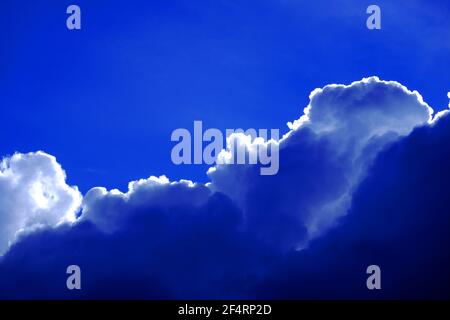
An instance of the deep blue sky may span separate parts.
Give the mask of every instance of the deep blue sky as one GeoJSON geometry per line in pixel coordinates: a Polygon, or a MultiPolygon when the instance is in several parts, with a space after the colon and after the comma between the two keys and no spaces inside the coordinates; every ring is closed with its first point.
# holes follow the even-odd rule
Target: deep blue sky
{"type": "Polygon", "coordinates": [[[298,118],[307,102],[310,91],[330,83],[348,83],[373,74],[388,80],[396,80],[412,89],[418,90],[435,110],[443,109],[449,103],[446,94],[450,89],[450,2],[421,0],[399,1],[322,1],[264,0],[254,1],[232,0],[105,1],[2,0],[0,6],[0,88],[1,126],[0,155],[41,150],[54,155],[67,171],[69,183],[78,185],[83,192],[96,185],[124,189],[128,181],[152,175],[167,174],[171,179],[188,178],[205,182],[205,166],[174,166],[170,160],[170,133],[178,127],[192,128],[193,120],[203,120],[206,127],[230,128],[286,128],[285,123],[298,118]],[[68,31],[65,25],[67,5],[77,3],[82,9],[82,31],[68,31]],[[377,3],[382,8],[382,30],[370,31],[365,27],[367,5],[377,3]]]}

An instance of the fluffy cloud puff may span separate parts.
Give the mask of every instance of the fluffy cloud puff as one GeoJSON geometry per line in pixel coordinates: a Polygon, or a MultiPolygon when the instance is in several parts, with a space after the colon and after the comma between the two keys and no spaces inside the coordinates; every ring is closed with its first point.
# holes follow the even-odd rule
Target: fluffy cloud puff
{"type": "Polygon", "coordinates": [[[196,184],[187,180],[182,180],[178,182],[170,182],[166,176],[156,177],[153,176],[148,179],[143,179],[129,183],[129,189],[127,193],[123,193],[118,190],[114,190],[108,191],[104,188],[97,187],[90,190],[86,195],[83,202],[83,214],[81,220],[90,220],[103,230],[107,232],[112,232],[121,227],[123,219],[128,219],[128,215],[136,211],[143,210],[146,208],[158,208],[167,209],[175,207],[182,207],[180,208],[192,207],[197,208],[205,204],[211,195],[211,191],[205,186],[201,184],[196,184]]]}
{"type": "MultiPolygon", "coordinates": [[[[328,85],[321,89],[315,89],[310,96],[310,102],[299,119],[288,125],[291,129],[279,143],[280,155],[280,169],[277,175],[268,177],[261,177],[254,166],[241,166],[219,165],[208,171],[213,190],[218,190],[228,195],[243,208],[249,227],[257,227],[257,232],[269,242],[275,242],[288,248],[295,246],[301,248],[305,246],[308,240],[319,235],[332,226],[336,219],[346,213],[350,205],[353,192],[378,153],[384,147],[400,137],[408,135],[415,127],[432,122],[433,111],[423,100],[418,92],[409,90],[397,82],[380,80],[376,76],[346,85],[328,85]]],[[[231,136],[230,139],[244,139],[242,134],[231,136]]],[[[251,144],[247,152],[254,152],[251,144]]]]}
{"type": "Polygon", "coordinates": [[[39,227],[54,226],[64,222],[75,222],[77,212],[81,204],[81,195],[76,187],[66,185],[66,175],[54,157],[42,152],[35,153],[17,154],[3,159],[0,163],[0,256],[4,253],[21,232],[25,233],[39,227]]]}

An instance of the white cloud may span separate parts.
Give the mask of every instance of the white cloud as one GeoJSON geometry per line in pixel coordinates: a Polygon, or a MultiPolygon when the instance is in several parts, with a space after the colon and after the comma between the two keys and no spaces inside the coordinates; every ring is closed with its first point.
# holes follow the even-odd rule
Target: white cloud
{"type": "Polygon", "coordinates": [[[195,184],[191,181],[187,180],[182,180],[178,182],[170,182],[168,178],[164,176],[158,177],[151,176],[150,178],[130,182],[126,193],[123,193],[116,189],[109,191],[101,187],[97,187],[90,190],[83,199],[83,214],[81,219],[86,219],[92,221],[105,232],[113,232],[120,228],[122,219],[127,219],[126,215],[130,212],[142,210],[149,208],[190,207],[197,207],[203,205],[211,194],[211,190],[203,184],[195,184]]]}
{"type": "Polygon", "coordinates": [[[55,226],[61,223],[75,221],[77,212],[80,206],[82,197],[77,188],[66,185],[66,174],[54,157],[43,152],[21,154],[17,153],[10,157],[4,158],[0,163],[0,255],[4,254],[20,233],[26,233],[42,226],[55,226]]]}
{"type": "MultiPolygon", "coordinates": [[[[448,91],[447,96],[450,100],[450,92],[449,93],[448,91]]],[[[449,100],[448,107],[450,110],[450,102],[449,100]]]]}
{"type": "MultiPolygon", "coordinates": [[[[289,131],[280,142],[280,173],[272,178],[266,179],[256,176],[251,166],[230,166],[220,164],[207,172],[212,182],[211,187],[228,195],[243,208],[249,220],[253,219],[261,224],[258,214],[276,202],[275,209],[280,221],[285,218],[288,223],[306,227],[310,238],[319,235],[333,224],[339,216],[344,215],[350,206],[352,193],[366,174],[367,169],[378,153],[384,146],[400,137],[408,135],[415,127],[432,123],[433,110],[417,91],[411,91],[396,81],[383,81],[376,77],[370,77],[347,85],[333,84],[313,90],[310,96],[310,102],[299,119],[288,123],[289,131]],[[258,199],[258,194],[265,194],[258,199]]],[[[267,227],[271,228],[272,221],[268,218],[267,227]]],[[[303,246],[304,242],[297,245],[303,246]]]]}
{"type": "Polygon", "coordinates": [[[184,181],[171,183],[166,177],[154,177],[130,183],[129,190],[125,193],[116,190],[108,191],[103,188],[95,188],[88,192],[83,202],[83,218],[93,221],[105,231],[111,232],[120,227],[122,221],[129,213],[154,207],[197,206],[203,205],[212,191],[220,191],[233,199],[244,212],[247,228],[260,228],[254,233],[260,233],[283,245],[304,247],[308,239],[319,235],[335,223],[336,219],[346,213],[350,206],[353,192],[364,177],[368,168],[380,150],[389,143],[409,134],[415,127],[431,123],[433,111],[423,100],[418,92],[409,90],[398,82],[381,80],[376,77],[370,77],[345,85],[332,84],[313,91],[310,96],[310,102],[299,119],[288,125],[291,130],[279,141],[264,142],[260,139],[253,140],[241,133],[230,136],[227,141],[228,149],[221,152],[219,164],[207,171],[212,183],[205,185],[184,181]],[[232,138],[246,148],[249,154],[254,153],[257,148],[272,143],[280,147],[280,174],[270,177],[260,176],[258,168],[250,165],[228,165],[232,152],[230,148],[232,138]],[[276,224],[288,226],[275,235],[272,230],[276,224]],[[308,234],[305,239],[304,228],[308,234]]]}
{"type": "MultiPolygon", "coordinates": [[[[91,189],[84,198],[82,204],[83,214],[80,220],[90,220],[105,232],[113,232],[119,229],[130,213],[156,210],[163,213],[168,208],[195,208],[203,206],[215,191],[220,191],[234,200],[244,214],[245,227],[259,237],[265,237],[271,243],[289,247],[295,246],[304,247],[308,240],[319,235],[333,225],[340,216],[345,215],[351,204],[352,194],[366,174],[369,167],[379,152],[388,144],[410,133],[415,127],[433,123],[433,110],[425,103],[418,92],[409,90],[395,81],[382,81],[375,76],[345,85],[334,84],[312,91],[309,104],[300,118],[287,125],[290,129],[279,142],[271,141],[252,140],[242,134],[236,134],[230,137],[245,145],[249,153],[254,153],[257,148],[272,143],[279,145],[279,174],[272,176],[261,176],[258,167],[247,165],[226,165],[231,154],[229,149],[221,153],[222,163],[207,171],[212,182],[204,185],[185,180],[170,182],[165,176],[149,178],[131,182],[126,193],[115,190],[108,191],[101,187],[91,189]]],[[[52,156],[40,152],[23,155],[19,153],[2,161],[0,175],[0,254],[4,253],[20,231],[32,230],[42,225],[53,226],[65,221],[73,221],[81,201],[81,196],[77,189],[66,184],[64,171],[52,156]]]]}

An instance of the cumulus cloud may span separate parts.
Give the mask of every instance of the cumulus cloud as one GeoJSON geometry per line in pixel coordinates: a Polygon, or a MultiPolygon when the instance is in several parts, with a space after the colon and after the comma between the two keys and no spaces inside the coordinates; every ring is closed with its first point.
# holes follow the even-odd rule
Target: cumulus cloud
{"type": "Polygon", "coordinates": [[[186,297],[197,298],[224,297],[228,295],[243,297],[247,291],[245,278],[249,270],[260,270],[270,253],[263,251],[247,232],[241,229],[242,213],[227,196],[217,193],[212,193],[203,186],[193,186],[186,182],[170,183],[163,178],[151,178],[133,184],[129,191],[125,194],[97,189],[88,194],[84,202],[85,214],[76,224],[52,229],[40,229],[15,243],[0,263],[0,287],[8,289],[0,291],[0,298],[34,298],[38,297],[55,298],[155,298],[162,299],[186,297]],[[78,264],[83,271],[83,291],[64,290],[65,269],[72,264],[78,264]],[[161,202],[160,196],[168,202],[161,202]],[[224,285],[229,287],[224,291],[224,285]]]}
{"type": "Polygon", "coordinates": [[[42,152],[18,154],[3,159],[0,164],[0,255],[4,253],[20,233],[30,232],[36,228],[48,226],[56,226],[61,223],[75,221],[77,212],[81,203],[81,195],[76,187],[66,185],[66,175],[54,157],[42,152]]]}
{"type": "Polygon", "coordinates": [[[271,140],[253,139],[243,133],[235,133],[227,138],[227,149],[218,154],[219,164],[207,171],[212,183],[205,186],[186,181],[171,183],[165,178],[152,178],[130,183],[128,192],[122,193],[117,190],[108,191],[102,188],[95,188],[88,193],[83,204],[83,219],[90,219],[106,230],[113,230],[129,212],[148,206],[172,207],[205,202],[210,192],[220,192],[231,198],[242,210],[245,217],[245,227],[259,236],[261,241],[287,250],[304,248],[310,239],[319,236],[331,227],[340,216],[345,215],[351,205],[352,195],[376,156],[385,146],[401,137],[408,135],[415,127],[432,122],[433,109],[426,104],[418,92],[412,91],[395,81],[383,81],[376,77],[371,77],[345,85],[328,85],[311,93],[310,102],[300,119],[288,124],[291,130],[279,141],[271,140]],[[260,176],[260,167],[253,165],[228,165],[235,156],[234,144],[246,149],[247,154],[255,154],[260,149],[279,149],[280,168],[278,174],[271,176],[260,176]],[[191,190],[181,192],[180,185],[191,185],[191,190]]]}
{"type": "MultiPolygon", "coordinates": [[[[279,241],[289,246],[296,245],[300,248],[305,246],[308,239],[319,235],[329,228],[338,217],[346,213],[350,205],[353,192],[377,154],[385,146],[400,137],[408,135],[414,128],[432,122],[433,109],[424,102],[419,92],[411,91],[396,81],[383,81],[376,77],[371,77],[345,85],[328,85],[311,93],[309,105],[304,109],[304,114],[297,120],[288,124],[290,130],[279,143],[280,170],[277,175],[269,178],[259,177],[253,166],[232,166],[219,164],[209,171],[212,187],[228,195],[242,206],[250,225],[257,225],[259,230],[272,241],[279,241]],[[273,230],[275,221],[289,227],[287,233],[273,230]],[[270,214],[266,215],[261,213],[268,210],[270,214]]],[[[230,137],[234,139],[242,139],[242,134],[230,137]]],[[[250,145],[248,152],[253,152],[250,145]]]]}
{"type": "MultiPolygon", "coordinates": [[[[413,128],[431,122],[433,111],[423,100],[418,92],[409,90],[395,81],[383,81],[376,77],[369,77],[348,85],[329,85],[314,90],[310,95],[310,102],[301,117],[288,125],[290,129],[280,141],[255,139],[242,133],[232,134],[227,140],[227,149],[219,153],[219,164],[207,171],[212,182],[205,186],[187,181],[169,182],[166,177],[144,179],[130,183],[126,194],[116,190],[108,191],[102,187],[89,190],[83,202],[83,214],[81,218],[95,222],[102,230],[112,232],[121,226],[121,220],[133,211],[146,206],[170,207],[171,206],[202,205],[211,193],[219,191],[232,199],[244,212],[246,226],[271,242],[289,249],[296,246],[300,248],[304,247],[308,240],[319,235],[332,226],[335,220],[346,213],[351,203],[352,193],[379,151],[387,144],[410,133],[413,128]],[[260,149],[280,150],[278,175],[260,177],[260,170],[254,165],[230,165],[228,160],[235,157],[232,145],[238,145],[244,148],[248,154],[254,154],[260,149]]],[[[30,175],[29,187],[24,187],[32,204],[22,202],[24,207],[39,208],[40,214],[22,215],[17,225],[9,224],[10,233],[15,234],[21,229],[40,224],[32,221],[36,215],[44,219],[43,223],[52,225],[74,214],[79,204],[79,192],[65,185],[63,171],[53,158],[42,153],[23,155],[15,155],[17,159],[39,158],[46,159],[58,182],[51,186],[46,175],[30,175]],[[59,191],[68,193],[66,198],[59,191]],[[51,199],[58,199],[58,203],[51,199]]],[[[20,173],[9,171],[10,181],[14,181],[20,173]]],[[[36,164],[29,160],[31,173],[36,164]]],[[[8,235],[6,244],[15,237],[8,235]]],[[[14,217],[21,216],[10,213],[14,217]]]]}
{"type": "Polygon", "coordinates": [[[409,136],[395,143],[380,153],[365,179],[354,194],[354,199],[349,214],[339,220],[339,226],[331,230],[324,236],[313,241],[308,249],[296,253],[281,261],[255,289],[264,298],[315,299],[450,299],[450,250],[448,245],[450,241],[450,211],[449,207],[450,171],[447,164],[450,160],[450,148],[446,147],[450,138],[450,118],[447,114],[432,126],[425,126],[417,129],[409,136]],[[380,265],[382,276],[382,290],[369,291],[364,285],[366,279],[365,268],[373,264],[380,265]]]}
{"type": "MultiPolygon", "coordinates": [[[[431,130],[443,130],[439,122],[449,119],[443,114],[439,121],[433,119],[433,111],[423,100],[419,93],[410,90],[398,83],[372,77],[346,85],[329,85],[311,92],[310,102],[299,119],[288,124],[290,130],[278,141],[252,140],[240,133],[229,136],[229,142],[240,143],[251,153],[275,143],[280,153],[278,175],[260,176],[260,165],[227,165],[227,159],[233,156],[233,150],[229,148],[221,153],[222,162],[208,171],[211,182],[204,185],[185,180],[171,182],[164,176],[138,180],[130,183],[126,192],[99,187],[91,189],[82,201],[82,214],[75,223],[51,229],[42,228],[15,243],[0,264],[0,286],[8,289],[8,295],[15,297],[71,297],[94,298],[117,297],[176,298],[219,298],[262,297],[266,287],[275,295],[277,287],[289,293],[281,284],[286,280],[280,274],[293,272],[291,266],[301,271],[297,278],[304,288],[312,291],[292,292],[291,297],[312,297],[313,287],[307,277],[326,278],[326,268],[319,263],[328,260],[327,251],[346,234],[329,239],[327,230],[343,221],[349,210],[352,218],[364,216],[364,209],[351,210],[355,194],[374,166],[381,167],[376,175],[384,175],[382,155],[421,127],[431,130]],[[42,272],[56,273],[74,262],[89,270],[82,292],[61,291],[60,286],[65,280],[55,276],[45,277],[42,272]],[[15,276],[7,277],[19,266],[22,273],[40,279],[31,283],[19,282],[15,276]],[[329,241],[317,250],[316,242],[329,241]],[[303,249],[297,253],[291,249],[303,249]]],[[[7,197],[0,196],[0,202],[11,201],[9,210],[0,213],[11,233],[6,241],[12,241],[19,230],[41,225],[52,226],[73,219],[81,200],[77,189],[66,185],[64,172],[52,157],[42,153],[17,155],[4,162],[0,176],[0,190],[16,187],[23,193],[10,191],[7,197]],[[25,164],[12,166],[21,159],[25,164]]],[[[370,229],[370,221],[382,224],[374,211],[369,219],[361,218],[356,229],[370,229]]],[[[407,153],[395,161],[391,171],[400,170],[412,153],[407,153]]],[[[360,245],[358,230],[347,229],[355,237],[345,243],[351,248],[360,245]]],[[[340,260],[351,256],[350,250],[344,255],[329,258],[336,266],[340,260]]],[[[336,298],[339,291],[333,287],[330,296],[336,298]]],[[[391,190],[381,194],[387,202],[391,190]]],[[[349,270],[362,267],[357,264],[349,264],[349,270]]],[[[420,138],[426,139],[427,131],[421,130],[420,138]]],[[[418,188],[408,195],[413,198],[418,194],[418,188]]],[[[410,183],[406,176],[401,176],[401,182],[410,183]]],[[[426,158],[416,166],[429,164],[426,158]]],[[[378,191],[376,182],[370,192],[378,191]]],[[[341,278],[349,280],[344,271],[341,278]]]]}
{"type": "Polygon", "coordinates": [[[161,208],[168,209],[174,207],[199,207],[205,204],[212,192],[205,186],[201,184],[195,184],[191,181],[187,180],[182,180],[178,182],[170,182],[166,176],[156,177],[152,177],[135,181],[129,183],[128,191],[123,193],[116,189],[108,191],[104,188],[99,187],[91,189],[86,195],[83,202],[83,211],[82,220],[86,219],[92,221],[103,230],[107,232],[112,232],[120,228],[122,224],[121,220],[130,218],[126,216],[136,211],[143,210],[147,208],[161,208]]]}

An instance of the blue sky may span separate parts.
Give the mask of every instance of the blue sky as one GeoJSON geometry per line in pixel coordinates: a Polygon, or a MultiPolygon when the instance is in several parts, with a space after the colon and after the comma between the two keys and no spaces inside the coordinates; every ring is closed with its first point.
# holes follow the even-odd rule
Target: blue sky
{"type": "Polygon", "coordinates": [[[2,0],[0,7],[0,121],[0,299],[29,298],[135,298],[168,299],[224,298],[353,299],[450,298],[449,204],[450,74],[450,2],[446,1],[264,0],[75,1],[81,8],[82,30],[70,31],[66,27],[68,1],[34,0],[2,0]],[[214,165],[207,174],[208,165],[174,165],[171,160],[171,132],[180,127],[192,131],[194,120],[202,120],[204,128],[278,128],[287,135],[279,144],[279,170],[275,176],[260,176],[260,165],[214,165]],[[66,290],[67,265],[81,266],[83,290],[66,290]],[[381,265],[383,290],[366,289],[367,265],[381,265]],[[375,3],[381,7],[381,30],[366,29],[366,7],[375,3]],[[441,114],[433,119],[430,107],[441,114]]]}
{"type": "Polygon", "coordinates": [[[205,182],[207,166],[174,166],[170,160],[170,134],[176,127],[191,128],[194,120],[203,120],[205,127],[228,128],[279,128],[287,132],[286,122],[297,119],[308,102],[308,95],[315,88],[331,83],[346,83],[376,74],[382,79],[399,81],[411,89],[419,90],[427,102],[437,110],[446,108],[450,80],[449,65],[450,43],[449,3],[445,1],[377,1],[382,9],[382,31],[369,31],[365,26],[367,1],[158,1],[77,1],[82,11],[82,31],[68,31],[65,26],[67,1],[6,1],[1,4],[2,18],[0,24],[1,45],[0,56],[2,63],[0,77],[2,117],[9,120],[2,124],[0,151],[2,155],[40,150],[54,154],[67,171],[70,183],[78,185],[84,192],[97,185],[125,189],[128,181],[147,176],[165,174],[174,179],[187,178],[205,182]]]}

